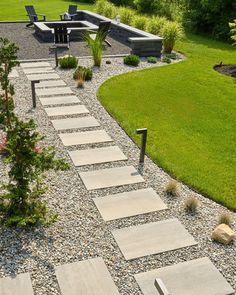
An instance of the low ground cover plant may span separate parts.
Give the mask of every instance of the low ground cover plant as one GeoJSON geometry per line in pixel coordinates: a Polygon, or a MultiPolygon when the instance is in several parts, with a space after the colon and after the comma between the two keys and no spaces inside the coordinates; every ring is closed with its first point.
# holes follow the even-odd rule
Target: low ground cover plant
{"type": "Polygon", "coordinates": [[[132,66],[136,66],[135,67],[139,65],[140,61],[140,60],[139,56],[132,54],[129,55],[125,57],[124,58],[124,64],[132,66]]]}
{"type": "Polygon", "coordinates": [[[162,60],[162,62],[169,64],[171,63],[171,60],[168,56],[164,55],[161,60],[162,60]]]}
{"type": "Polygon", "coordinates": [[[65,55],[67,56],[60,57],[59,60],[59,64],[62,69],[67,69],[76,68],[78,63],[78,61],[76,57],[71,55],[65,55]]]}
{"type": "Polygon", "coordinates": [[[153,63],[153,64],[157,63],[157,58],[152,56],[151,56],[147,58],[148,63],[153,63]]]}

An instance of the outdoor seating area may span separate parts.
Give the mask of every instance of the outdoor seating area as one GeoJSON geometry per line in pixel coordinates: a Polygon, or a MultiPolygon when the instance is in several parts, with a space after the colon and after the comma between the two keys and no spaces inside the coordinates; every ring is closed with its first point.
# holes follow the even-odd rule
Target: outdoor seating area
{"type": "MultiPolygon", "coordinates": [[[[194,118],[195,107],[191,104],[191,94],[172,86],[172,80],[190,59],[194,44],[190,44],[187,53],[175,48],[177,41],[167,45],[167,37],[148,32],[147,26],[136,28],[134,22],[123,23],[118,15],[112,18],[105,17],[96,10],[90,11],[80,9],[80,2],[76,5],[68,0],[65,12],[58,9],[55,20],[47,13],[43,14],[43,6],[25,5],[27,20],[16,22],[0,22],[0,37],[8,39],[0,39],[0,83],[2,90],[0,97],[0,179],[4,189],[0,188],[0,295],[220,295],[236,295],[236,280],[235,231],[236,213],[207,197],[195,188],[187,185],[176,175],[164,167],[160,160],[164,150],[161,145],[156,148],[156,133],[165,141],[165,145],[179,147],[174,142],[176,134],[182,132],[180,122],[186,120],[190,127],[193,122],[185,116],[190,110],[194,118]],[[169,69],[172,78],[168,79],[168,87],[176,96],[170,107],[157,105],[162,97],[168,102],[170,98],[158,83],[169,69]],[[182,92],[186,100],[181,105],[179,121],[169,121],[178,105],[182,92]],[[168,137],[167,128],[174,123],[173,142],[168,137]],[[158,116],[150,112],[157,109],[162,111],[158,116]],[[164,124],[158,129],[163,115],[164,124]],[[155,125],[148,124],[151,119],[155,121],[155,125]],[[149,99],[155,91],[154,100],[149,99]]],[[[183,153],[186,146],[182,142],[178,142],[183,153]]],[[[198,79],[199,85],[207,82],[198,79]]],[[[119,11],[128,9],[122,6],[119,11]]],[[[180,79],[187,79],[183,74],[180,79]]],[[[109,2],[112,8],[117,7],[109,2]]]]}

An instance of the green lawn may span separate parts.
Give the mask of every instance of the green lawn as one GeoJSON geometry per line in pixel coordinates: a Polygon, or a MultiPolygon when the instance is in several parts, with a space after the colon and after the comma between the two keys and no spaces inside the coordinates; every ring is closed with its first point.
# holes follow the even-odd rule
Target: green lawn
{"type": "Polygon", "coordinates": [[[118,121],[130,136],[138,143],[140,139],[135,135],[136,128],[147,127],[148,131],[147,153],[156,162],[168,172],[200,192],[236,211],[236,100],[236,79],[224,76],[214,71],[213,66],[222,61],[226,63],[236,63],[236,52],[235,47],[198,36],[189,35],[184,41],[177,45],[177,49],[185,54],[189,59],[178,64],[135,72],[115,77],[105,82],[98,91],[98,95],[102,103],[106,108],[118,121]]]}
{"type": "Polygon", "coordinates": [[[93,10],[94,6],[93,4],[83,3],[83,1],[58,0],[4,0],[0,0],[0,21],[21,20],[25,20],[27,19],[25,10],[24,6],[30,4],[34,5],[37,12],[40,13],[46,14],[47,19],[59,19],[59,14],[63,13],[63,12],[67,11],[69,4],[76,4],[78,7],[78,9],[87,10],[93,10]]]}

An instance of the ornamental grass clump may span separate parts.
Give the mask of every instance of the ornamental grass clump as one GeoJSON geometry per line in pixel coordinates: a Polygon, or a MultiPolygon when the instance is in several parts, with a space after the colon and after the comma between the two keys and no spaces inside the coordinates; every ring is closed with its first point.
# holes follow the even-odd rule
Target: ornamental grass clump
{"type": "Polygon", "coordinates": [[[231,226],[233,222],[233,220],[231,214],[225,211],[221,213],[219,217],[218,222],[220,224],[228,224],[226,225],[231,226]]]}
{"type": "Polygon", "coordinates": [[[22,226],[40,224],[48,224],[56,219],[56,214],[54,214],[48,209],[46,201],[44,201],[44,195],[47,190],[44,180],[44,173],[49,170],[64,170],[69,169],[69,165],[62,159],[55,158],[55,151],[53,147],[49,147],[43,146],[41,142],[44,138],[36,131],[36,125],[32,119],[28,121],[23,121],[15,114],[13,101],[14,87],[9,80],[9,74],[12,68],[18,64],[17,59],[17,55],[18,48],[12,43],[5,39],[0,38],[0,80],[1,86],[4,92],[0,97],[0,106],[1,110],[0,115],[1,139],[1,151],[4,151],[3,157],[8,173],[8,183],[0,182],[0,222],[7,226],[22,226]]]}
{"type": "Polygon", "coordinates": [[[84,79],[85,81],[89,81],[91,80],[93,76],[93,72],[91,68],[84,67],[82,66],[78,66],[73,75],[73,77],[76,81],[78,79],[82,71],[84,75],[84,79]]]}
{"type": "Polygon", "coordinates": [[[160,35],[161,31],[162,30],[164,26],[167,21],[168,20],[164,17],[152,17],[152,18],[148,20],[147,25],[147,31],[152,34],[156,35],[160,35]]]}
{"type": "Polygon", "coordinates": [[[165,191],[168,196],[177,197],[181,196],[180,195],[178,182],[175,180],[171,180],[166,184],[165,189],[165,191]]]}
{"type": "Polygon", "coordinates": [[[78,61],[76,57],[71,55],[68,55],[61,57],[57,60],[59,60],[59,64],[62,69],[67,69],[76,68],[78,64],[78,61]]]}
{"type": "Polygon", "coordinates": [[[128,24],[126,25],[131,25],[133,21],[135,16],[136,16],[136,13],[131,9],[125,7],[121,7],[120,9],[119,7],[118,14],[119,14],[121,23],[128,24]]]}
{"type": "Polygon", "coordinates": [[[231,23],[229,23],[230,31],[231,38],[234,42],[235,45],[236,43],[236,19],[231,23]]]}
{"type": "Polygon", "coordinates": [[[184,206],[184,208],[187,213],[194,214],[196,213],[199,206],[199,202],[197,198],[193,195],[185,199],[184,206]]]}
{"type": "Polygon", "coordinates": [[[175,45],[176,41],[182,38],[183,36],[183,29],[181,25],[177,22],[175,22],[167,21],[164,25],[160,32],[160,33],[163,38],[164,53],[170,54],[172,51],[175,45]]]}
{"type": "Polygon", "coordinates": [[[138,15],[134,17],[132,23],[132,25],[136,28],[141,30],[145,30],[146,29],[147,21],[148,20],[147,17],[142,16],[138,16],[138,15]]]}
{"type": "Polygon", "coordinates": [[[95,39],[92,38],[89,33],[85,33],[83,36],[84,41],[88,43],[87,44],[91,51],[92,57],[93,55],[94,66],[100,67],[101,65],[103,53],[103,43],[105,39],[106,35],[102,30],[97,32],[96,37],[95,39]]]}

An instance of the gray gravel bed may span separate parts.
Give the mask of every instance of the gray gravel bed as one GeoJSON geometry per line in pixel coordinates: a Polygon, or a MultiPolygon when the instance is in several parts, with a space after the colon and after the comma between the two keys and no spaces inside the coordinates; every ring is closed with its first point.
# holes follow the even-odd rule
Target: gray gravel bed
{"type": "MultiPolygon", "coordinates": [[[[78,172],[111,167],[133,165],[138,169],[139,149],[118,124],[104,109],[96,97],[96,91],[101,84],[111,76],[134,70],[130,67],[124,66],[121,58],[110,58],[112,65],[106,65],[104,61],[100,70],[94,69],[93,81],[86,83],[84,90],[77,89],[72,77],[73,70],[67,71],[57,70],[62,79],[70,86],[90,112],[101,123],[101,127],[93,129],[105,129],[115,142],[110,143],[91,145],[96,147],[112,145],[118,145],[129,159],[125,161],[94,165],[76,168],[71,164],[71,170],[64,172],[51,172],[47,174],[46,179],[50,189],[46,195],[50,207],[60,215],[58,221],[49,227],[44,228],[40,227],[33,229],[7,229],[1,228],[0,251],[1,251],[0,272],[0,277],[23,272],[30,272],[35,294],[40,295],[60,295],[55,275],[54,266],[82,260],[99,256],[103,258],[119,290],[121,295],[137,295],[142,294],[133,276],[137,273],[184,261],[201,257],[208,256],[233,287],[236,288],[236,267],[235,243],[227,246],[211,242],[210,235],[217,223],[217,217],[225,208],[195,192],[196,197],[201,201],[201,206],[197,215],[193,216],[186,214],[183,209],[183,202],[186,197],[193,193],[187,186],[180,184],[182,195],[178,198],[169,198],[163,191],[165,184],[172,178],[160,168],[150,159],[146,157],[144,173],[145,183],[91,191],[87,191],[78,175],[78,172]],[[177,217],[198,242],[196,246],[136,259],[126,262],[111,233],[113,229],[173,218],[177,217]],[[138,189],[152,186],[168,206],[169,210],[150,213],[108,222],[103,221],[91,198],[138,189]]],[[[74,150],[76,146],[68,148],[64,147],[39,101],[37,109],[32,113],[31,109],[31,98],[30,83],[19,67],[20,78],[15,79],[17,110],[23,118],[35,118],[38,123],[39,130],[48,136],[46,141],[56,147],[58,155],[65,158],[72,163],[66,150],[74,150]]],[[[80,65],[91,66],[93,62],[89,59],[80,59],[80,65]]],[[[1,160],[0,163],[0,176],[6,179],[6,172],[1,160]]],[[[143,59],[139,69],[154,66],[148,64],[143,59]]],[[[231,213],[236,221],[236,214],[231,213]]],[[[79,148],[92,147],[87,145],[79,148]]],[[[63,132],[76,132],[72,130],[63,132]]]]}

